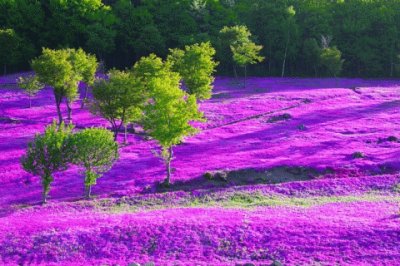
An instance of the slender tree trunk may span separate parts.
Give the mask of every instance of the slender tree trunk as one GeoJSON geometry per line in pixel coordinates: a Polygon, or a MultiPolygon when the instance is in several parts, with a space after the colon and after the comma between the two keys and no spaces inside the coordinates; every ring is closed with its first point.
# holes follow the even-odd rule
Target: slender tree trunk
{"type": "Polygon", "coordinates": [[[61,111],[61,103],[62,99],[61,95],[60,95],[56,93],[55,92],[56,104],[57,112],[59,120],[59,122],[60,126],[63,121],[63,119],[61,111]]]}
{"type": "Polygon", "coordinates": [[[66,102],[68,114],[68,118],[67,118],[69,122],[70,125],[72,122],[72,112],[71,103],[67,98],[66,102]]]}
{"type": "Polygon", "coordinates": [[[169,152],[169,154],[167,160],[166,169],[167,167],[167,178],[165,179],[165,183],[168,187],[170,185],[171,173],[171,162],[173,155],[173,153],[172,146],[168,148],[169,152]]]}
{"type": "Polygon", "coordinates": [[[127,144],[127,126],[129,125],[125,124],[124,125],[124,144],[127,144]]]}
{"type": "Polygon", "coordinates": [[[234,74],[235,79],[239,79],[238,78],[237,70],[235,64],[233,64],[233,68],[234,74]]]}
{"type": "Polygon", "coordinates": [[[88,199],[90,199],[91,195],[91,190],[92,186],[90,185],[86,185],[85,188],[85,197],[88,199]]]}
{"type": "MultiPolygon", "coordinates": [[[[42,203],[42,204],[46,204],[50,186],[45,180],[43,183],[42,203]]],[[[50,178],[46,177],[43,179],[46,180],[50,178]]]]}
{"type": "Polygon", "coordinates": [[[81,104],[81,108],[84,108],[84,106],[88,98],[88,86],[89,85],[85,84],[84,93],[84,97],[81,104]]]}
{"type": "Polygon", "coordinates": [[[47,203],[47,194],[44,190],[42,197],[42,203],[43,205],[47,203]]]}
{"type": "Polygon", "coordinates": [[[7,67],[5,63],[3,66],[3,69],[4,71],[3,72],[5,76],[7,73],[7,67]]]}
{"type": "Polygon", "coordinates": [[[115,127],[114,130],[114,141],[117,141],[118,133],[118,128],[115,127]]]}
{"type": "Polygon", "coordinates": [[[283,61],[282,70],[281,77],[284,77],[285,73],[286,62],[287,54],[288,47],[290,39],[290,30],[288,29],[287,37],[287,41],[285,47],[284,59],[283,61]]]}

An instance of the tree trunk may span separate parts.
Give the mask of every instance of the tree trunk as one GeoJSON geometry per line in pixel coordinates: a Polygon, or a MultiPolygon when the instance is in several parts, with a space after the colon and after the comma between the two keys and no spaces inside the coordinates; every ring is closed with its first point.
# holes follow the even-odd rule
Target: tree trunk
{"type": "Polygon", "coordinates": [[[32,106],[31,94],[30,96],[29,94],[29,108],[33,107],[32,106]]]}
{"type": "Polygon", "coordinates": [[[119,129],[115,126],[113,127],[114,135],[114,141],[117,141],[118,133],[119,129]]]}
{"type": "Polygon", "coordinates": [[[89,85],[85,84],[84,93],[84,97],[81,104],[81,108],[84,108],[84,106],[88,98],[88,86],[89,85]]]}
{"type": "Polygon", "coordinates": [[[68,114],[68,118],[67,118],[69,122],[70,125],[72,122],[72,112],[71,103],[67,98],[66,102],[68,114]]]}
{"type": "MultiPolygon", "coordinates": [[[[43,187],[42,200],[42,204],[46,204],[47,203],[47,199],[49,191],[49,187],[50,185],[45,181],[43,181],[43,187]]],[[[44,180],[50,179],[46,177],[45,176],[44,180]]]]}
{"type": "Polygon", "coordinates": [[[170,185],[171,173],[171,162],[173,155],[173,153],[172,146],[168,148],[169,152],[169,154],[167,160],[166,169],[167,167],[167,178],[165,179],[165,183],[168,187],[170,185]]]}
{"type": "Polygon", "coordinates": [[[125,124],[124,125],[124,144],[127,144],[127,126],[129,125],[125,124]]]}
{"type": "Polygon", "coordinates": [[[5,76],[7,73],[7,67],[5,63],[3,66],[4,71],[3,72],[5,76]]]}
{"type": "Polygon", "coordinates": [[[234,74],[235,79],[238,79],[238,76],[235,64],[233,64],[233,68],[234,74]]]}
{"type": "Polygon", "coordinates": [[[56,103],[57,112],[59,120],[59,121],[60,126],[63,121],[63,119],[60,106],[61,105],[62,97],[60,95],[56,94],[55,93],[56,103]]]}
{"type": "Polygon", "coordinates": [[[284,77],[285,73],[286,62],[287,54],[288,47],[290,38],[290,31],[288,28],[287,39],[287,40],[285,48],[284,58],[283,62],[282,69],[281,77],[284,77]]]}
{"type": "Polygon", "coordinates": [[[42,203],[43,205],[47,203],[47,193],[45,192],[43,192],[42,199],[42,203]]]}
{"type": "Polygon", "coordinates": [[[86,194],[85,192],[85,197],[88,199],[90,199],[91,195],[91,188],[92,186],[91,185],[87,185],[86,187],[85,185],[86,194]]]}

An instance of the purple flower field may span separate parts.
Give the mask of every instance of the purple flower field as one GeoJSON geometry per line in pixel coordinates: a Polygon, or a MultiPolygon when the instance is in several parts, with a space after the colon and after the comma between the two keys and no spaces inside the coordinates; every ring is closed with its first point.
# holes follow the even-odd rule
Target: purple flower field
{"type": "MultiPolygon", "coordinates": [[[[196,125],[201,131],[175,148],[174,170],[171,189],[166,192],[159,191],[155,185],[165,178],[165,170],[162,161],[153,154],[158,148],[154,141],[144,139],[142,135],[129,134],[127,146],[121,145],[121,157],[115,165],[93,188],[94,200],[84,200],[83,174],[78,168],[56,174],[50,193],[49,204],[41,207],[41,180],[24,172],[19,162],[34,134],[42,131],[57,115],[51,88],[41,91],[28,109],[28,97],[18,89],[3,85],[14,82],[16,76],[0,77],[0,265],[124,265],[153,262],[157,265],[243,265],[248,262],[257,265],[270,265],[274,260],[286,265],[400,265],[400,106],[400,80],[250,78],[245,89],[232,78],[216,78],[213,98],[200,104],[208,122],[196,125]],[[205,172],[224,171],[228,172],[228,182],[208,181],[202,176],[205,172]],[[364,158],[353,158],[356,152],[362,153],[364,158]]],[[[109,127],[107,121],[93,115],[86,109],[81,109],[79,100],[73,108],[73,121],[77,129],[93,126],[109,127]]]]}

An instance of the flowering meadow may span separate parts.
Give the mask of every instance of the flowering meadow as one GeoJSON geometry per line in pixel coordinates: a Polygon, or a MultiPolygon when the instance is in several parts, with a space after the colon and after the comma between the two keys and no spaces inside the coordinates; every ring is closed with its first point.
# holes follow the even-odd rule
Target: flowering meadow
{"type": "MultiPolygon", "coordinates": [[[[47,205],[40,205],[42,191],[40,179],[23,171],[20,161],[29,141],[57,117],[52,90],[46,87],[32,101],[32,108],[28,108],[28,97],[13,84],[17,76],[0,77],[0,265],[130,265],[152,263],[160,265],[270,265],[274,262],[284,265],[400,265],[400,80],[260,78],[248,78],[246,88],[236,79],[220,77],[216,79],[213,97],[199,104],[207,119],[205,123],[196,122],[199,133],[186,139],[174,151],[172,186],[163,190],[156,185],[165,178],[165,168],[162,161],[154,155],[160,150],[155,141],[145,138],[140,129],[135,127],[137,134],[128,134],[128,144],[120,144],[120,158],[111,170],[98,180],[92,191],[94,197],[90,200],[83,199],[83,172],[73,166],[68,171],[56,174],[47,205]],[[204,178],[204,173],[226,173],[226,180],[204,178]]],[[[77,130],[93,126],[109,127],[108,121],[93,115],[77,101],[73,107],[73,122],[77,130]]]]}

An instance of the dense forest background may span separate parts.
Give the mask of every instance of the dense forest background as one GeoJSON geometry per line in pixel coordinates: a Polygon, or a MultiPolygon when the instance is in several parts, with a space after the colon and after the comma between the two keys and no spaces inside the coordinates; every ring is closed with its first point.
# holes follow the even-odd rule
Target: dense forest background
{"type": "Polygon", "coordinates": [[[108,68],[113,67],[121,68],[130,67],[142,56],[152,53],[165,57],[169,49],[209,40],[217,51],[217,59],[219,63],[218,75],[232,75],[232,58],[227,54],[226,43],[220,40],[220,31],[224,26],[237,25],[247,25],[255,42],[264,46],[262,54],[267,59],[262,63],[248,69],[252,75],[271,76],[281,76],[283,60],[286,58],[285,76],[325,76],[324,72],[319,69],[314,50],[324,45],[322,39],[330,41],[329,45],[336,46],[341,52],[344,60],[342,76],[375,77],[394,77],[400,75],[400,0],[131,0],[0,0],[0,29],[12,29],[15,33],[15,42],[10,46],[4,45],[0,46],[0,61],[8,60],[8,72],[28,69],[30,60],[40,54],[42,47],[54,48],[81,47],[87,51],[96,54],[108,68]]]}

